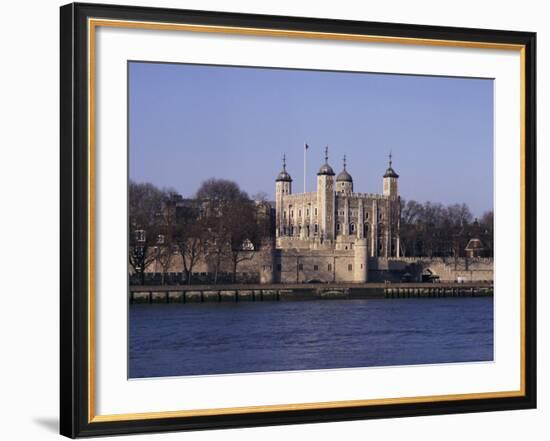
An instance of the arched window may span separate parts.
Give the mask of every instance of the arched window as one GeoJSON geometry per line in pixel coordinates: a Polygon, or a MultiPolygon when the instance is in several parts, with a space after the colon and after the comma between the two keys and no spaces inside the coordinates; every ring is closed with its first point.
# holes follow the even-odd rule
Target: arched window
{"type": "Polygon", "coordinates": [[[350,231],[350,233],[354,233],[355,231],[355,224],[353,223],[351,223],[349,227],[350,231]]]}
{"type": "Polygon", "coordinates": [[[314,232],[317,233],[318,233],[318,224],[315,224],[314,227],[314,232]]]}
{"type": "Polygon", "coordinates": [[[308,238],[310,235],[310,227],[308,224],[306,227],[306,232],[308,238]]]}
{"type": "Polygon", "coordinates": [[[366,238],[368,235],[368,223],[364,223],[363,229],[363,233],[366,238]]]}
{"type": "Polygon", "coordinates": [[[341,227],[340,223],[337,223],[336,225],[336,229],[339,234],[341,227]]]}

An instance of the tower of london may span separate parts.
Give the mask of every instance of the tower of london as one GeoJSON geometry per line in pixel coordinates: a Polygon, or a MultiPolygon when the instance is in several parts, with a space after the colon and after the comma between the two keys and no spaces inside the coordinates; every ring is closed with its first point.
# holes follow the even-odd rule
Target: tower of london
{"type": "Polygon", "coordinates": [[[328,147],[325,151],[325,161],[318,170],[316,191],[293,194],[292,187],[293,180],[286,169],[286,162],[283,157],[283,168],[276,178],[275,205],[275,246],[271,254],[272,266],[266,263],[262,276],[264,282],[284,283],[317,281],[322,282],[352,282],[361,283],[367,281],[369,257],[399,257],[399,236],[400,198],[398,192],[398,175],[393,168],[390,154],[388,167],[382,178],[382,194],[354,192],[353,178],[348,170],[345,157],[342,171],[336,176],[328,161],[328,147]]]}

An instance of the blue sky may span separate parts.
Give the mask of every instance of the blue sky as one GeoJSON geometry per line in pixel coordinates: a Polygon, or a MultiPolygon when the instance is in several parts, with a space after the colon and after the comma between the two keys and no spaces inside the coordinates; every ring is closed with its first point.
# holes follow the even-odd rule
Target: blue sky
{"type": "Polygon", "coordinates": [[[355,191],[380,193],[388,154],[392,150],[394,168],[400,176],[400,193],[404,199],[449,203],[466,202],[477,216],[493,208],[493,80],[358,73],[131,62],[129,66],[129,91],[130,179],[140,182],[150,182],[160,187],[173,187],[185,197],[192,196],[203,181],[211,177],[234,180],[251,195],[263,191],[273,198],[276,176],[281,168],[281,156],[286,152],[288,169],[293,179],[293,192],[303,192],[303,144],[308,142],[307,185],[309,191],[315,189],[316,172],[324,160],[324,146],[329,145],[329,162],[337,173],[342,169],[342,156],[347,155],[348,170],[353,177],[355,191]]]}

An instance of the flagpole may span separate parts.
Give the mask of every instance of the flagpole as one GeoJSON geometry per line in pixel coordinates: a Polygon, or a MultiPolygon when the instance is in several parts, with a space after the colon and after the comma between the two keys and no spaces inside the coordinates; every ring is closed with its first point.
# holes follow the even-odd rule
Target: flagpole
{"type": "Polygon", "coordinates": [[[304,143],[304,178],[304,193],[306,193],[306,159],[307,147],[307,143],[304,143]]]}

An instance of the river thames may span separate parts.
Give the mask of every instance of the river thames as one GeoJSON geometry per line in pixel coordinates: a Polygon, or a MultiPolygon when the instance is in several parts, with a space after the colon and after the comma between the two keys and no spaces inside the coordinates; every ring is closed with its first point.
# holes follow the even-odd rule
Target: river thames
{"type": "Polygon", "coordinates": [[[320,369],[485,361],[493,361],[493,297],[431,298],[397,299],[240,302],[236,303],[158,304],[134,304],[129,307],[129,378],[135,378],[320,369]]]}

